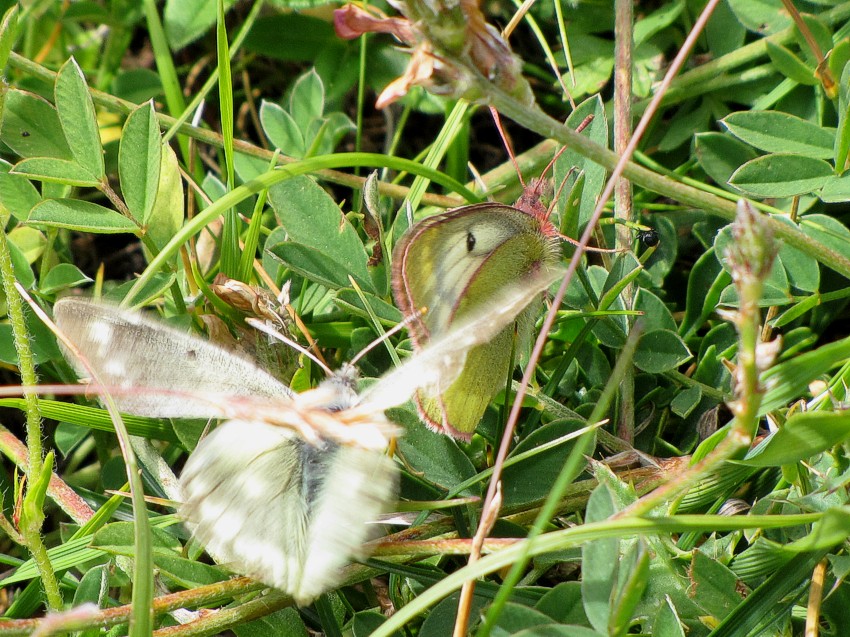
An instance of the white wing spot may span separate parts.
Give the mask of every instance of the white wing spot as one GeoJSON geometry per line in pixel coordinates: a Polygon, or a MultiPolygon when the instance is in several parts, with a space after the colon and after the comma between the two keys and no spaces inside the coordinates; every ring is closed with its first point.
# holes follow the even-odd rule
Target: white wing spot
{"type": "Polygon", "coordinates": [[[113,327],[107,323],[99,321],[96,321],[91,324],[89,329],[92,341],[98,344],[107,344],[112,341],[113,327]]]}

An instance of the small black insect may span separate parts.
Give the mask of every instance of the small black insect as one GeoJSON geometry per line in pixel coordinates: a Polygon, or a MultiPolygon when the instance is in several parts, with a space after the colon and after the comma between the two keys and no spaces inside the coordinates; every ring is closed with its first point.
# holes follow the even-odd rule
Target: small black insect
{"type": "Polygon", "coordinates": [[[651,228],[647,230],[642,230],[638,232],[637,237],[640,242],[646,247],[653,247],[658,245],[660,241],[660,238],[657,231],[651,228]]]}
{"type": "Polygon", "coordinates": [[[25,130],[21,132],[21,136],[24,137],[28,137],[30,136],[30,132],[25,130]]]}

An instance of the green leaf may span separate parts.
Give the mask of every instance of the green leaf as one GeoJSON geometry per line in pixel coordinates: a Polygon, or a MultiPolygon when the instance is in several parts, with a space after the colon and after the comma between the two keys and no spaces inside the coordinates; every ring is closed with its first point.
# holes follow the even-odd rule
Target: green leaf
{"type": "Polygon", "coordinates": [[[746,30],[733,13],[728,3],[724,2],[717,4],[708,22],[705,26],[705,36],[708,50],[713,51],[715,55],[720,56],[734,52],[743,45],[747,34],[746,30]]]}
{"type": "Polygon", "coordinates": [[[850,230],[838,220],[830,216],[821,214],[812,214],[801,217],[799,226],[801,231],[808,236],[820,242],[831,249],[845,256],[850,256],[850,230]]]}
{"type": "Polygon", "coordinates": [[[181,227],[184,215],[184,202],[183,183],[176,154],[169,144],[162,142],[161,147],[162,153],[155,200],[153,206],[144,220],[145,231],[158,248],[165,246],[181,227]]]}
{"type": "Polygon", "coordinates": [[[110,92],[115,96],[136,104],[144,104],[144,102],[160,98],[164,91],[161,79],[155,71],[145,68],[138,68],[134,69],[122,69],[117,71],[112,81],[110,92]]]}
{"type": "MultiPolygon", "coordinates": [[[[619,558],[619,541],[615,538],[604,538],[591,541],[585,544],[582,549],[582,600],[585,612],[592,626],[598,631],[608,634],[608,628],[611,617],[611,602],[617,575],[617,569],[619,558]]],[[[606,520],[616,512],[611,494],[606,486],[601,484],[592,492],[588,501],[585,522],[594,522],[606,520]]]]}
{"type": "Polygon", "coordinates": [[[303,158],[306,152],[306,147],[302,133],[292,116],[279,105],[263,100],[260,109],[260,119],[263,131],[275,148],[279,149],[283,155],[296,158],[303,158]]]}
{"type": "MultiPolygon", "coordinates": [[[[104,526],[95,532],[90,541],[90,546],[113,554],[131,557],[135,556],[134,529],[134,522],[114,522],[104,526]]],[[[179,553],[182,548],[176,537],[163,529],[152,526],[151,531],[151,539],[155,550],[168,549],[179,553]]]]}
{"type": "MultiPolygon", "coordinates": [[[[103,550],[88,547],[92,536],[82,536],[59,545],[48,550],[48,554],[53,568],[57,571],[68,569],[85,563],[103,556],[103,550]]],[[[11,574],[0,580],[0,586],[5,586],[39,577],[39,572],[34,562],[30,559],[18,568],[11,574]]]]}
{"type": "MultiPolygon", "coordinates": [[[[311,69],[295,81],[290,97],[290,106],[289,111],[298,128],[302,134],[306,132],[313,121],[322,117],[324,110],[324,88],[322,80],[315,70],[311,69]]],[[[310,144],[312,140],[306,139],[305,147],[310,144]]]]}
{"type": "Polygon", "coordinates": [[[229,578],[229,573],[225,569],[184,558],[168,549],[156,549],[153,554],[153,559],[160,575],[170,580],[180,587],[186,589],[202,586],[211,585],[229,578]]]}
{"type": "Polygon", "coordinates": [[[652,292],[644,288],[638,288],[634,304],[634,309],[644,313],[641,319],[643,328],[646,332],[660,329],[675,331],[677,327],[676,323],[670,310],[664,302],[652,292]]]}
{"type": "MultiPolygon", "coordinates": [[[[426,428],[414,413],[403,409],[393,409],[388,411],[392,420],[404,426],[405,435],[398,440],[398,448],[406,462],[417,469],[427,481],[442,489],[449,490],[475,475],[476,471],[469,459],[459,448],[456,442],[448,437],[434,432],[426,428]]],[[[480,495],[480,484],[463,491],[460,495],[480,495]]]]}
{"type": "Polygon", "coordinates": [[[666,598],[662,601],[660,610],[655,619],[653,626],[653,633],[654,637],[685,637],[685,633],[682,627],[682,624],[670,599],[666,598]]]}
{"type": "MultiPolygon", "coordinates": [[[[34,314],[26,313],[26,324],[32,343],[34,362],[38,365],[61,357],[61,353],[56,344],[56,339],[46,326],[34,314]]],[[[0,324],[0,361],[12,366],[19,365],[19,359],[14,344],[11,325],[7,322],[0,324]]],[[[30,267],[20,268],[16,262],[16,274],[22,283],[22,273],[28,273],[32,277],[30,267]]],[[[26,287],[32,287],[32,283],[27,282],[26,287]]]]}
{"type": "Polygon", "coordinates": [[[741,463],[750,466],[764,467],[785,465],[808,459],[818,453],[825,451],[850,438],[850,416],[842,412],[806,412],[793,414],[784,425],[744,459],[741,463]]]}
{"type": "Polygon", "coordinates": [[[119,150],[118,164],[122,195],[130,212],[139,224],[144,224],[154,205],[160,180],[161,146],[159,128],[152,105],[147,103],[134,110],[127,119],[123,128],[119,150]]]}
{"type": "Polygon", "coordinates": [[[79,583],[74,595],[74,607],[84,603],[93,603],[99,607],[103,607],[108,598],[109,588],[109,569],[107,565],[100,565],[90,569],[84,574],[79,583]]]}
{"type": "Polygon", "coordinates": [[[19,525],[24,533],[36,533],[40,531],[44,518],[44,503],[47,491],[52,475],[54,463],[54,453],[51,449],[46,455],[38,475],[31,475],[24,494],[23,503],[20,513],[20,520],[19,525]]]}
{"type": "MultiPolygon", "coordinates": [[[[24,221],[28,218],[31,208],[41,201],[41,196],[30,180],[22,175],[11,174],[0,169],[0,207],[6,208],[17,221],[24,221]]],[[[7,164],[0,162],[0,167],[4,169],[12,168],[7,164]]]]}
{"type": "MultiPolygon", "coordinates": [[[[35,283],[35,275],[25,254],[11,240],[8,245],[11,256],[15,274],[17,281],[27,289],[32,289],[35,283]]],[[[10,364],[15,365],[19,363],[16,355],[12,360],[10,364]]],[[[2,297],[2,307],[5,312],[5,297],[2,297]]],[[[1,330],[4,325],[0,325],[1,330]]]]}
{"type": "Polygon", "coordinates": [[[650,554],[643,540],[639,539],[631,545],[618,566],[618,581],[612,605],[609,631],[609,635],[623,636],[628,632],[634,610],[646,591],[649,575],[650,554]]]}
{"type": "Polygon", "coordinates": [[[850,533],[850,512],[843,508],[834,507],[827,510],[820,520],[813,525],[811,532],[799,539],[787,545],[787,548],[804,554],[808,552],[826,550],[844,542],[850,533]]]}
{"type": "MultiPolygon", "coordinates": [[[[363,292],[369,307],[383,324],[390,326],[395,325],[404,319],[401,313],[395,306],[388,303],[379,297],[363,292]]],[[[371,317],[364,305],[359,295],[355,290],[349,288],[338,291],[334,300],[335,304],[346,312],[370,321],[371,317]]]]}
{"type": "Polygon", "coordinates": [[[681,2],[675,2],[662,6],[646,16],[638,19],[633,28],[633,33],[634,45],[637,46],[648,40],[653,36],[667,28],[675,22],[685,8],[685,3],[681,2]]]}
{"type": "MultiPolygon", "coordinates": [[[[211,28],[216,20],[216,3],[205,0],[166,0],[163,19],[166,34],[172,48],[178,50],[199,38],[211,28]]],[[[226,9],[231,8],[236,0],[225,0],[224,4],[226,9]]]]}
{"type": "Polygon", "coordinates": [[[239,637],[269,637],[273,636],[284,637],[309,637],[309,633],[297,609],[293,608],[286,608],[254,620],[233,625],[230,629],[239,637]]]}
{"type": "Polygon", "coordinates": [[[818,195],[821,200],[826,203],[842,203],[850,200],[850,173],[846,173],[841,176],[832,176],[825,184],[818,195]]]}
{"type": "MultiPolygon", "coordinates": [[[[818,292],[820,285],[820,268],[816,259],[796,248],[791,243],[781,242],[779,249],[778,256],[790,284],[797,290],[808,292],[818,292]]],[[[782,221],[791,225],[791,220],[784,217],[778,217],[782,221]]]]}
{"type": "Polygon", "coordinates": [[[536,626],[513,634],[513,637],[605,637],[608,633],[601,633],[586,627],[573,625],[553,625],[536,626]]]}
{"type": "Polygon", "coordinates": [[[730,132],[743,141],[766,152],[820,159],[832,159],[835,134],[835,130],[822,127],[798,117],[777,111],[747,111],[732,113],[723,119],[722,123],[730,132]]]}
{"type": "Polygon", "coordinates": [[[740,22],[749,30],[761,35],[771,35],[792,26],[792,21],[780,0],[729,0],[729,5],[740,22]]]}
{"type": "Polygon", "coordinates": [[[810,193],[822,188],[833,175],[832,167],[825,161],[804,156],[778,153],[760,157],[741,166],[732,176],[730,183],[746,194],[757,197],[791,197],[810,193]]]}
{"type": "Polygon", "coordinates": [[[47,244],[47,240],[43,233],[36,228],[25,226],[20,226],[13,229],[8,235],[9,242],[17,248],[28,264],[33,264],[43,255],[47,244]]]}
{"type": "Polygon", "coordinates": [[[562,624],[582,624],[587,625],[588,621],[581,602],[581,583],[577,581],[568,581],[557,584],[545,594],[535,606],[536,609],[546,614],[556,621],[562,624]]]}
{"type": "Polygon", "coordinates": [[[538,634],[536,630],[552,623],[549,617],[532,608],[517,603],[507,602],[501,614],[493,627],[493,634],[498,635],[515,635],[520,632],[527,632],[532,631],[531,634],[538,634]]]}
{"type": "MultiPolygon", "coordinates": [[[[850,64],[845,63],[840,72],[834,75],[840,75],[839,87],[838,118],[837,132],[834,143],[834,153],[836,170],[841,175],[848,167],[848,153],[850,153],[850,64]]],[[[845,39],[841,44],[841,54],[850,58],[850,43],[845,39]]],[[[840,49],[838,44],[836,50],[840,49]]]]}
{"type": "MultiPolygon", "coordinates": [[[[350,287],[347,281],[349,273],[364,290],[372,293],[376,292],[367,268],[368,255],[356,231],[327,193],[310,177],[302,176],[286,180],[269,189],[269,201],[281,225],[287,231],[290,242],[306,247],[300,254],[294,254],[290,251],[284,260],[306,276],[308,272],[316,273],[318,282],[336,281],[335,287],[350,287]]],[[[278,257],[287,252],[286,243],[276,247],[278,257]]]]}
{"type": "Polygon", "coordinates": [[[808,385],[812,380],[828,372],[850,358],[850,337],[822,346],[815,350],[798,355],[767,370],[762,375],[761,380],[766,390],[759,412],[759,417],[796,400],[807,391],[808,385]]]}
{"type": "Polygon", "coordinates": [[[87,437],[89,433],[87,429],[67,423],[60,422],[55,429],[54,438],[56,447],[63,457],[67,457],[79,443],[87,437]]]}
{"type": "Polygon", "coordinates": [[[41,294],[50,295],[63,290],[83,285],[93,281],[75,266],[71,264],[60,263],[53,267],[44,278],[40,287],[41,294]]]}
{"type": "MultiPolygon", "coordinates": [[[[284,242],[268,248],[266,250],[292,271],[312,281],[331,289],[338,289],[342,287],[352,285],[348,279],[348,274],[342,265],[335,261],[330,255],[304,245],[292,242],[284,242]]],[[[370,283],[365,284],[359,277],[353,277],[361,287],[373,288],[370,283]]]]}
{"type": "MultiPolygon", "coordinates": [[[[340,58],[347,47],[336,35],[330,21],[298,14],[265,16],[257,20],[244,42],[243,50],[280,60],[312,63],[319,54],[338,50],[340,58]]],[[[173,0],[178,4],[180,0],[173,0]]]]}
{"type": "Polygon", "coordinates": [[[692,597],[697,604],[717,621],[723,620],[741,601],[743,596],[738,592],[740,584],[736,575],[729,569],[718,561],[712,559],[700,551],[694,551],[693,558],[689,572],[692,582],[692,597]]]}
{"type": "Polygon", "coordinates": [[[44,99],[31,93],[11,88],[5,94],[2,115],[2,127],[0,133],[4,143],[18,155],[24,158],[41,157],[70,160],[74,157],[65,138],[56,109],[44,99]]]}
{"type": "Polygon", "coordinates": [[[758,156],[753,149],[730,135],[717,132],[706,132],[695,135],[695,153],[701,167],[718,185],[728,188],[728,183],[733,173],[742,165],[758,156]]]}
{"type": "MultiPolygon", "coordinates": [[[[564,192],[570,192],[571,187],[581,174],[584,180],[583,192],[578,208],[578,217],[562,221],[560,225],[569,236],[576,236],[579,229],[583,227],[591,215],[595,206],[595,201],[604,186],[607,172],[602,166],[580,155],[568,147],[556,160],[553,172],[556,184],[560,185],[565,182],[564,192]],[[568,180],[566,174],[573,172],[568,180]]],[[[567,121],[568,126],[576,129],[588,115],[593,115],[593,121],[582,131],[582,135],[597,143],[607,147],[609,136],[608,122],[603,102],[597,94],[583,101],[571,114],[567,121]]]]}
{"type": "MultiPolygon", "coordinates": [[[[108,412],[104,409],[44,399],[39,399],[39,408],[43,416],[49,418],[88,429],[110,432],[114,432],[114,426],[108,412]]],[[[180,441],[171,425],[166,420],[128,415],[122,415],[122,419],[130,434],[136,436],[179,443],[180,441]]],[[[0,406],[26,410],[26,402],[21,398],[2,398],[0,402],[0,406]]],[[[53,359],[61,355],[56,349],[53,353],[53,359]]],[[[202,424],[198,429],[204,429],[202,424]]],[[[5,357],[0,356],[0,361],[5,357]]],[[[180,421],[188,423],[192,421],[180,421]]]]}
{"type": "Polygon", "coordinates": [[[97,183],[103,180],[105,175],[104,161],[95,109],[82,71],[72,56],[60,69],[56,77],[55,90],[56,107],[64,134],[76,163],[97,183]]]}
{"type": "Polygon", "coordinates": [[[137,225],[116,211],[104,207],[87,201],[75,199],[51,199],[38,204],[32,211],[28,223],[86,232],[105,234],[130,233],[138,234],[139,230],[137,225]]]}
{"type": "MultiPolygon", "coordinates": [[[[543,500],[549,492],[567,455],[574,444],[573,440],[542,451],[533,456],[504,468],[503,493],[504,506],[509,509],[516,508],[543,500]]],[[[534,431],[520,442],[511,452],[511,457],[527,452],[543,444],[550,442],[581,429],[586,423],[580,420],[559,420],[547,424],[534,431]]]]}
{"type": "Polygon", "coordinates": [[[805,62],[795,55],[787,48],[770,40],[765,40],[768,54],[777,70],[786,77],[800,84],[813,86],[818,84],[818,80],[815,74],[815,69],[808,66],[805,62]]]}
{"type": "Polygon", "coordinates": [[[712,247],[702,254],[692,268],[688,278],[688,285],[686,297],[686,308],[685,317],[680,328],[680,332],[688,341],[691,334],[700,327],[715,309],[719,301],[722,290],[732,283],[730,275],[722,266],[716,257],[716,253],[712,247]]]}
{"type": "Polygon", "coordinates": [[[691,358],[691,354],[683,340],[673,330],[654,330],[646,333],[642,336],[635,352],[634,365],[643,371],[651,373],[661,373],[672,370],[691,358]]]}
{"type": "Polygon", "coordinates": [[[25,159],[17,163],[14,167],[14,173],[25,175],[32,179],[72,186],[87,187],[96,187],[100,185],[100,181],[94,178],[88,170],[73,160],[38,157],[29,159],[25,159]]]}
{"type": "Polygon", "coordinates": [[[676,394],[670,405],[671,411],[675,414],[683,418],[688,417],[699,404],[703,395],[700,386],[695,386],[686,389],[676,394]]]}
{"type": "MultiPolygon", "coordinates": [[[[459,593],[454,593],[441,601],[430,611],[422,624],[418,637],[445,637],[451,634],[456,622],[459,598],[459,593]]],[[[471,616],[478,616],[485,607],[486,601],[480,595],[474,595],[471,601],[471,616]]]]}

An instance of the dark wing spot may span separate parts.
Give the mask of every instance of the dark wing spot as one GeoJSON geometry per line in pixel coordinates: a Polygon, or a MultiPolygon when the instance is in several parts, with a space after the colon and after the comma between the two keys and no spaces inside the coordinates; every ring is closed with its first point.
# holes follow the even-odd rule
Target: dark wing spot
{"type": "Polygon", "coordinates": [[[466,242],[466,247],[468,252],[472,252],[475,247],[476,243],[476,239],[474,234],[471,231],[467,233],[466,242]]]}

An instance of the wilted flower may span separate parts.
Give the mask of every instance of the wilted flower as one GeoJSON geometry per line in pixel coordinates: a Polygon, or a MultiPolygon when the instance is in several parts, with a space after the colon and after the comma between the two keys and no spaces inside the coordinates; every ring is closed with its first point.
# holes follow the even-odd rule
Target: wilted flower
{"type": "Polygon", "coordinates": [[[474,88],[476,82],[481,76],[517,99],[527,104],[533,103],[533,95],[527,81],[521,76],[521,62],[511,51],[506,41],[493,26],[487,23],[475,0],[462,0],[452,3],[441,0],[407,0],[403,2],[391,2],[405,17],[386,17],[376,11],[349,4],[334,12],[334,25],[338,36],[349,40],[367,32],[390,33],[411,49],[411,59],[403,75],[389,84],[379,96],[376,104],[380,109],[403,97],[414,86],[424,86],[433,92],[473,100],[481,96],[474,88]]]}

